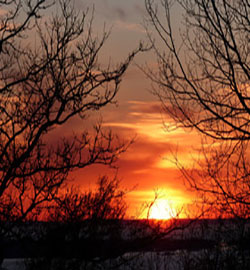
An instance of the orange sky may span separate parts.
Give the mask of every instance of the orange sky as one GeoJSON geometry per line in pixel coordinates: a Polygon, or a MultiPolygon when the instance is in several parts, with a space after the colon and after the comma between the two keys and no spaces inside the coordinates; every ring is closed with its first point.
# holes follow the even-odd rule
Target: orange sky
{"type": "MultiPolygon", "coordinates": [[[[148,202],[154,198],[154,191],[158,190],[161,197],[169,200],[175,205],[179,206],[183,203],[190,203],[194,194],[188,192],[184,185],[179,171],[173,163],[173,153],[178,152],[178,156],[182,164],[188,165],[191,159],[192,151],[197,141],[197,137],[180,129],[170,132],[165,132],[162,122],[162,116],[158,102],[154,101],[129,101],[120,101],[120,106],[107,108],[103,114],[104,126],[110,128],[122,138],[130,139],[136,136],[134,144],[128,149],[126,153],[122,154],[117,164],[119,168],[118,177],[122,179],[121,186],[130,189],[134,187],[136,188],[126,196],[130,206],[129,211],[130,215],[134,216],[138,216],[138,212],[144,202],[148,202]]],[[[102,166],[95,165],[83,170],[82,172],[77,172],[77,182],[84,186],[90,187],[100,175],[107,173],[111,175],[116,172],[102,166]]],[[[146,90],[140,89],[142,92],[146,90]]]]}
{"type": "MultiPolygon", "coordinates": [[[[151,83],[138,68],[136,64],[142,65],[146,63],[152,67],[156,66],[156,61],[153,56],[152,52],[139,54],[134,63],[130,67],[121,85],[119,93],[116,99],[118,102],[118,106],[110,105],[100,112],[105,126],[113,129],[122,138],[128,139],[136,136],[136,140],[126,153],[122,155],[117,165],[119,166],[118,177],[122,179],[121,186],[130,189],[134,187],[136,188],[126,196],[129,206],[128,216],[138,217],[142,204],[153,199],[155,190],[158,189],[161,197],[169,200],[175,207],[184,203],[190,203],[194,195],[186,190],[178,170],[170,160],[173,158],[172,153],[178,149],[178,155],[184,164],[189,164],[190,156],[193,151],[193,147],[197,145],[197,137],[191,133],[187,133],[180,129],[167,133],[163,126],[163,116],[160,109],[160,105],[154,96],[150,93],[151,83]]],[[[94,30],[101,34],[105,22],[107,30],[112,27],[111,35],[104,47],[100,59],[101,63],[105,64],[109,59],[114,64],[125,58],[129,52],[136,48],[140,40],[146,40],[145,32],[142,24],[145,13],[144,8],[144,1],[132,0],[123,1],[109,0],[82,1],[78,0],[76,3],[76,8],[83,8],[88,5],[95,4],[95,11],[94,30]]],[[[93,166],[73,174],[77,183],[84,188],[89,188],[93,186],[98,177],[106,173],[112,175],[116,172],[102,166],[93,166]]],[[[71,121],[67,128],[75,132],[80,130],[80,124],[76,121],[71,121]]],[[[89,119],[97,119],[101,116],[97,114],[89,119]]],[[[165,115],[164,121],[170,121],[165,115]]]]}

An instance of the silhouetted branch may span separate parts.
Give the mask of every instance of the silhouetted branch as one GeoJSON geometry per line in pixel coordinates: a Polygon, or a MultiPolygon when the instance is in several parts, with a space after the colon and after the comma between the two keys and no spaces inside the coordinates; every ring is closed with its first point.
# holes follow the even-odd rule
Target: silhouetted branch
{"type": "Polygon", "coordinates": [[[102,68],[98,62],[98,56],[110,33],[105,31],[100,38],[94,36],[92,27],[93,13],[88,20],[88,12],[77,12],[70,0],[48,1],[36,1],[30,0],[23,3],[19,1],[1,1],[0,5],[3,12],[0,18],[1,22],[0,29],[1,56],[0,63],[0,219],[28,219],[44,202],[52,202],[68,178],[70,172],[77,169],[81,169],[92,164],[101,164],[113,166],[119,155],[125,151],[131,142],[123,142],[110,131],[104,131],[100,123],[94,127],[94,131],[84,131],[80,134],[73,135],[66,138],[59,137],[56,143],[51,141],[52,131],[77,117],[82,124],[91,111],[96,111],[109,104],[114,102],[122,77],[136,54],[144,49],[142,45],[129,54],[127,58],[115,67],[107,66],[102,68]],[[24,37],[29,40],[30,44],[25,42],[24,37]],[[53,16],[53,7],[57,9],[53,16]]]}

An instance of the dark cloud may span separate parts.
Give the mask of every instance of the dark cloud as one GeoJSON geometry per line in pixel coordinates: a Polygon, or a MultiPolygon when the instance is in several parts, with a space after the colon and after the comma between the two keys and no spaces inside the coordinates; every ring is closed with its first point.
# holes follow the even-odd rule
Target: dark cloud
{"type": "Polygon", "coordinates": [[[106,0],[102,0],[101,5],[101,10],[99,10],[100,13],[109,20],[113,21],[117,19],[117,18],[123,21],[127,19],[128,18],[128,14],[125,10],[125,9],[120,6],[116,5],[113,4],[106,0]]]}
{"type": "Polygon", "coordinates": [[[120,8],[121,7],[118,7],[114,8],[115,13],[117,14],[118,18],[124,21],[125,20],[126,20],[128,16],[127,15],[127,14],[124,9],[120,8]]]}

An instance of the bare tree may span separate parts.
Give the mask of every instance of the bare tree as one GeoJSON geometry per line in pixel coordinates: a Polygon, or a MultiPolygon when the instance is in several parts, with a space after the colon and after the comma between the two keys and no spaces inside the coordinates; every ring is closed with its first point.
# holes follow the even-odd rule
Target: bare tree
{"type": "Polygon", "coordinates": [[[141,46],[130,54],[122,63],[113,68],[109,66],[102,68],[98,62],[98,56],[103,45],[108,37],[109,33],[104,31],[103,36],[98,38],[94,36],[92,28],[93,13],[88,20],[87,13],[76,12],[71,1],[67,0],[50,1],[21,1],[8,0],[0,2],[1,13],[0,18],[0,147],[0,220],[22,220],[29,219],[37,207],[45,202],[53,201],[60,188],[67,180],[70,172],[76,169],[80,169],[95,163],[111,165],[116,161],[120,153],[126,150],[129,143],[120,141],[118,137],[109,132],[102,131],[101,125],[97,125],[93,132],[84,130],[81,135],[77,134],[66,138],[58,138],[57,142],[51,140],[50,133],[60,126],[64,126],[70,119],[77,117],[83,121],[92,111],[96,111],[113,102],[118,90],[123,75],[136,53],[141,50],[141,46]]]}
{"type": "Polygon", "coordinates": [[[249,44],[250,20],[249,16],[250,4],[247,0],[240,1],[224,0],[215,1],[203,0],[170,1],[166,0],[160,1],[161,8],[157,7],[155,0],[145,0],[150,25],[164,47],[162,51],[148,26],[148,36],[156,53],[158,61],[159,72],[146,72],[154,83],[153,93],[159,98],[165,111],[173,118],[174,124],[166,124],[166,128],[177,127],[197,130],[199,134],[203,135],[203,145],[201,151],[201,158],[192,170],[184,168],[176,159],[177,164],[192,187],[200,192],[204,202],[220,208],[217,213],[223,213],[248,217],[249,213],[249,196],[250,188],[249,184],[250,164],[248,159],[250,132],[249,128],[250,112],[249,94],[250,64],[250,49],[249,44]],[[172,9],[174,5],[178,6],[179,10],[183,11],[183,29],[177,33],[173,30],[172,9]],[[182,42],[176,42],[179,37],[182,42]],[[165,12],[160,14],[160,10],[165,12]]]}
{"type": "Polygon", "coordinates": [[[126,212],[127,207],[124,198],[126,192],[119,188],[120,181],[116,177],[110,180],[107,176],[101,176],[98,181],[96,190],[93,190],[82,192],[77,187],[73,186],[67,189],[66,188],[66,192],[58,195],[54,202],[54,206],[51,208],[50,219],[53,221],[71,223],[79,223],[88,220],[95,221],[100,220],[111,219],[109,220],[123,219],[126,212]]]}
{"type": "MultiPolygon", "coordinates": [[[[47,216],[47,232],[41,237],[49,242],[48,246],[52,246],[51,253],[55,255],[55,244],[59,241],[61,246],[65,246],[65,241],[71,245],[71,251],[69,251],[67,246],[61,251],[73,257],[85,258],[87,260],[91,260],[95,257],[101,257],[101,260],[115,256],[122,255],[124,251],[120,247],[122,239],[121,235],[123,227],[122,221],[126,213],[127,207],[125,200],[126,191],[120,188],[120,182],[116,176],[110,180],[107,176],[99,177],[96,189],[82,192],[79,188],[72,186],[64,192],[61,192],[50,206],[49,210],[45,207],[44,209],[47,216]]],[[[60,257],[62,255],[59,250],[60,257]]]]}

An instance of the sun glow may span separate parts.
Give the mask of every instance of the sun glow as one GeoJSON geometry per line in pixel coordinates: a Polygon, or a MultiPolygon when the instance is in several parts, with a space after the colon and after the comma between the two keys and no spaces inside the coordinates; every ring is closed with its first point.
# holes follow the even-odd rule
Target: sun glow
{"type": "Polygon", "coordinates": [[[173,218],[177,216],[176,210],[174,209],[172,204],[169,200],[163,199],[159,199],[154,203],[149,212],[149,218],[152,219],[164,220],[173,218]]]}

